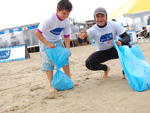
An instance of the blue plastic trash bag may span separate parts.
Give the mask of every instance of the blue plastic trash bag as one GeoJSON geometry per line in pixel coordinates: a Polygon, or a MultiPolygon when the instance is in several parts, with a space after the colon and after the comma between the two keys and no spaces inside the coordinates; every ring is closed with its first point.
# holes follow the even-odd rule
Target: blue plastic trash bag
{"type": "Polygon", "coordinates": [[[53,62],[56,66],[56,71],[54,75],[54,77],[52,83],[53,87],[58,90],[61,91],[61,90],[65,90],[70,89],[74,87],[74,83],[72,81],[66,74],[61,71],[60,72],[60,68],[64,66],[67,62],[69,60],[69,56],[71,53],[71,51],[69,49],[56,46],[56,48],[54,48],[46,49],[45,51],[48,56],[53,62]]]}
{"type": "Polygon", "coordinates": [[[150,66],[146,61],[144,56],[139,46],[137,45],[133,45],[130,49],[128,46],[124,45],[125,46],[120,46],[118,47],[115,42],[114,40],[114,44],[116,49],[118,53],[121,64],[126,76],[128,82],[131,88],[136,91],[143,91],[149,89],[150,89],[150,66]]]}

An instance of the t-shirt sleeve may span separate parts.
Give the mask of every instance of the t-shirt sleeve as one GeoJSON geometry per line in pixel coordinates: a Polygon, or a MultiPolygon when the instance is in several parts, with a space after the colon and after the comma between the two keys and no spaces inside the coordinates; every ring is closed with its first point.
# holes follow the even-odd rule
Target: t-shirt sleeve
{"type": "Polygon", "coordinates": [[[71,31],[71,26],[69,21],[67,21],[67,23],[63,31],[64,37],[70,37],[71,31]]]}
{"type": "Polygon", "coordinates": [[[42,32],[44,32],[48,27],[49,25],[50,27],[50,23],[49,19],[45,19],[43,20],[42,20],[38,27],[38,29],[42,32]]]}
{"type": "Polygon", "coordinates": [[[87,33],[89,37],[90,38],[94,38],[93,35],[93,29],[91,28],[90,27],[87,31],[87,33]]]}

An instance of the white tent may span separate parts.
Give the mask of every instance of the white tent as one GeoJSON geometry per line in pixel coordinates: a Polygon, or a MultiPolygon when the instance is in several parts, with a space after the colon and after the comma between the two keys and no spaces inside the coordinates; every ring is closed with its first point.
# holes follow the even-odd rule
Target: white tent
{"type": "Polygon", "coordinates": [[[148,18],[150,15],[150,10],[149,3],[150,5],[150,0],[129,0],[124,4],[116,11],[109,17],[109,19],[113,18],[117,18],[121,16],[124,16],[126,20],[126,22],[130,27],[130,28],[134,30],[138,30],[142,28],[143,26],[147,26],[148,22],[147,23],[148,18]]]}

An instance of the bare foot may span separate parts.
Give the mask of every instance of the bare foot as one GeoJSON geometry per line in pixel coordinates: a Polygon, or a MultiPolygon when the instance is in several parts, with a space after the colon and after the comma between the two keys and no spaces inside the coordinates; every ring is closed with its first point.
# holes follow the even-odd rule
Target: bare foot
{"type": "Polygon", "coordinates": [[[54,87],[50,87],[50,93],[56,93],[57,91],[54,87]]]}
{"type": "Polygon", "coordinates": [[[74,85],[77,86],[79,85],[79,83],[75,83],[74,81],[74,85]]]}
{"type": "Polygon", "coordinates": [[[108,67],[108,68],[105,72],[104,70],[104,74],[102,78],[107,78],[108,76],[108,72],[110,71],[110,67],[108,67]]]}
{"type": "Polygon", "coordinates": [[[124,73],[122,79],[125,79],[126,81],[126,77],[124,73]]]}

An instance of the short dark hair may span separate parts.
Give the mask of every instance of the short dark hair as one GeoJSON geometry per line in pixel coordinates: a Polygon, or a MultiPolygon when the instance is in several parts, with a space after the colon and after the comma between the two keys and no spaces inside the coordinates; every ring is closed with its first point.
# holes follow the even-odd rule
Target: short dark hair
{"type": "Polygon", "coordinates": [[[68,0],[60,0],[57,5],[57,9],[60,11],[65,10],[70,11],[68,12],[72,11],[72,5],[70,1],[68,0]]]}
{"type": "Polygon", "coordinates": [[[147,27],[142,27],[142,31],[143,30],[147,27]]]}
{"type": "Polygon", "coordinates": [[[111,19],[111,21],[115,21],[116,23],[116,19],[111,19]]]}

